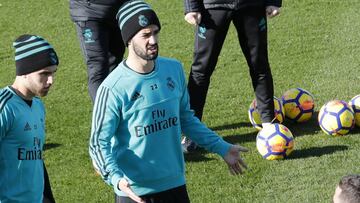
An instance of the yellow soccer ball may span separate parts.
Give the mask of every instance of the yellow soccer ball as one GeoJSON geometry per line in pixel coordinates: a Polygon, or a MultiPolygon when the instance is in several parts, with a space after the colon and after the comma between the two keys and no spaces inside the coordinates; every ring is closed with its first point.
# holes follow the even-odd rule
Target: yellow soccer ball
{"type": "MultiPolygon", "coordinates": [[[[262,128],[262,123],[260,113],[259,113],[257,108],[256,99],[254,99],[250,105],[249,109],[248,110],[248,116],[251,123],[256,129],[261,130],[262,128]]],[[[278,98],[274,97],[274,110],[275,116],[278,122],[281,123],[284,121],[285,115],[284,109],[282,103],[278,98]]]]}
{"type": "Polygon", "coordinates": [[[274,160],[283,159],[291,154],[294,148],[294,138],[290,130],[284,125],[275,123],[268,126],[259,131],[257,135],[256,142],[257,149],[260,154],[264,158],[268,160],[274,160]]]}
{"type": "Polygon", "coordinates": [[[311,93],[301,88],[292,88],[294,89],[287,90],[282,96],[282,101],[285,112],[285,116],[291,120],[298,122],[304,122],[309,120],[312,116],[314,112],[314,98],[311,93]]]}
{"type": "Polygon", "coordinates": [[[360,127],[360,95],[358,95],[354,97],[350,100],[349,104],[352,108],[354,112],[355,122],[356,126],[360,127]]]}
{"type": "Polygon", "coordinates": [[[347,134],[354,126],[355,125],[354,112],[353,110],[347,102],[340,100],[332,100],[323,105],[320,110],[318,117],[318,121],[321,128],[326,134],[336,136],[342,136],[347,134]]]}

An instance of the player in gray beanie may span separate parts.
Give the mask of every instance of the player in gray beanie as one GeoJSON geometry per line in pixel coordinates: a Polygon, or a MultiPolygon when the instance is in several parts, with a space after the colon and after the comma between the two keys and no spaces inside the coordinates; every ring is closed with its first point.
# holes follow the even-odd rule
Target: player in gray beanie
{"type": "Polygon", "coordinates": [[[13,46],[15,49],[16,74],[17,75],[24,75],[39,70],[48,66],[54,65],[58,65],[59,63],[57,55],[53,48],[46,40],[39,36],[26,34],[20,36],[14,41],[13,46]]]}
{"type": "Polygon", "coordinates": [[[116,16],[120,30],[121,30],[122,38],[127,47],[129,41],[137,32],[146,27],[152,24],[157,25],[160,31],[161,26],[158,18],[156,14],[146,2],[139,0],[131,0],[124,4],[120,8],[116,16]]]}

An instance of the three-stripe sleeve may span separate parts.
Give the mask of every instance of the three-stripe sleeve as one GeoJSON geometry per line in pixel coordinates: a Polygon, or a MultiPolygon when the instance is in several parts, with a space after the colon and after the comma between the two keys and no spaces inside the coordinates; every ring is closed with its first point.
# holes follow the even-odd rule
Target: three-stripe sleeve
{"type": "Polygon", "coordinates": [[[92,123],[90,140],[89,147],[89,152],[94,165],[99,171],[104,180],[109,184],[111,184],[111,176],[116,173],[121,174],[119,169],[111,153],[111,138],[115,135],[116,131],[119,121],[119,114],[117,110],[117,102],[114,102],[114,99],[111,93],[110,89],[104,86],[100,86],[98,90],[94,105],[92,119],[92,123]]]}
{"type": "Polygon", "coordinates": [[[13,95],[10,91],[5,89],[4,91],[0,92],[0,142],[5,135],[6,135],[7,129],[10,124],[10,119],[6,116],[4,111],[3,111],[5,106],[7,102],[13,95]]]}

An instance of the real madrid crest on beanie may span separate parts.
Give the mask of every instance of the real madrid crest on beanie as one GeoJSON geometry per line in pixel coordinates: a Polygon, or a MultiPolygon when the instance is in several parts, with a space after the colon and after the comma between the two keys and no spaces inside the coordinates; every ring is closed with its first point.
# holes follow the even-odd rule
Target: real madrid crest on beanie
{"type": "Polygon", "coordinates": [[[160,31],[161,28],[159,20],[156,14],[146,2],[139,0],[130,0],[123,4],[120,8],[116,16],[123,40],[126,46],[128,42],[137,32],[146,27],[153,24],[158,26],[160,31]]]}
{"type": "Polygon", "coordinates": [[[46,40],[39,36],[26,34],[20,36],[13,42],[13,46],[15,49],[16,74],[17,75],[22,75],[37,71],[48,66],[54,65],[58,65],[59,63],[57,55],[53,48],[46,40]]]}

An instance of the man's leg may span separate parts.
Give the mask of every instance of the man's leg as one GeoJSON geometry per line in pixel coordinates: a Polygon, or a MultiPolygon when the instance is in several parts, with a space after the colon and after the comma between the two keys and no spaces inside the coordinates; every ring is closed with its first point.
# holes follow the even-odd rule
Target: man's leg
{"type": "Polygon", "coordinates": [[[136,203],[135,201],[128,197],[117,196],[115,193],[115,203],[136,203]]]}
{"type": "Polygon", "coordinates": [[[108,25],[110,30],[109,33],[109,70],[110,72],[115,69],[122,60],[125,52],[125,44],[124,44],[121,36],[121,32],[116,22],[113,23],[108,25]]]}
{"type": "Polygon", "coordinates": [[[238,33],[239,42],[248,64],[253,86],[256,95],[257,105],[263,123],[270,122],[274,119],[274,103],[273,99],[274,93],[273,80],[268,60],[267,37],[267,21],[264,7],[257,7],[253,8],[249,8],[238,11],[234,17],[233,21],[238,33]]]}
{"type": "Polygon", "coordinates": [[[110,32],[107,25],[103,22],[91,21],[85,21],[83,22],[76,22],[77,32],[80,43],[81,48],[84,56],[87,67],[88,73],[88,90],[91,98],[94,103],[96,92],[99,86],[109,73],[109,34],[110,32]]]}
{"type": "MultiPolygon", "coordinates": [[[[194,50],[193,62],[191,68],[188,84],[188,89],[190,100],[190,108],[194,110],[196,116],[201,120],[208,90],[210,83],[210,78],[214,70],[229,27],[231,19],[231,11],[225,10],[205,10],[202,14],[202,18],[201,22],[197,27],[195,35],[194,50]]],[[[192,141],[185,137],[182,142],[184,152],[192,151],[197,147],[192,141]]]]}
{"type": "Polygon", "coordinates": [[[194,52],[193,61],[189,78],[188,88],[189,92],[191,109],[195,110],[195,115],[201,120],[208,90],[210,83],[210,78],[214,70],[229,27],[231,19],[231,11],[225,10],[207,10],[202,13],[202,18],[201,22],[197,27],[195,35],[194,52]]]}
{"type": "Polygon", "coordinates": [[[43,194],[44,198],[43,202],[46,203],[55,203],[55,199],[54,199],[50,183],[48,174],[46,169],[45,164],[43,164],[44,170],[44,190],[43,194]]]}

